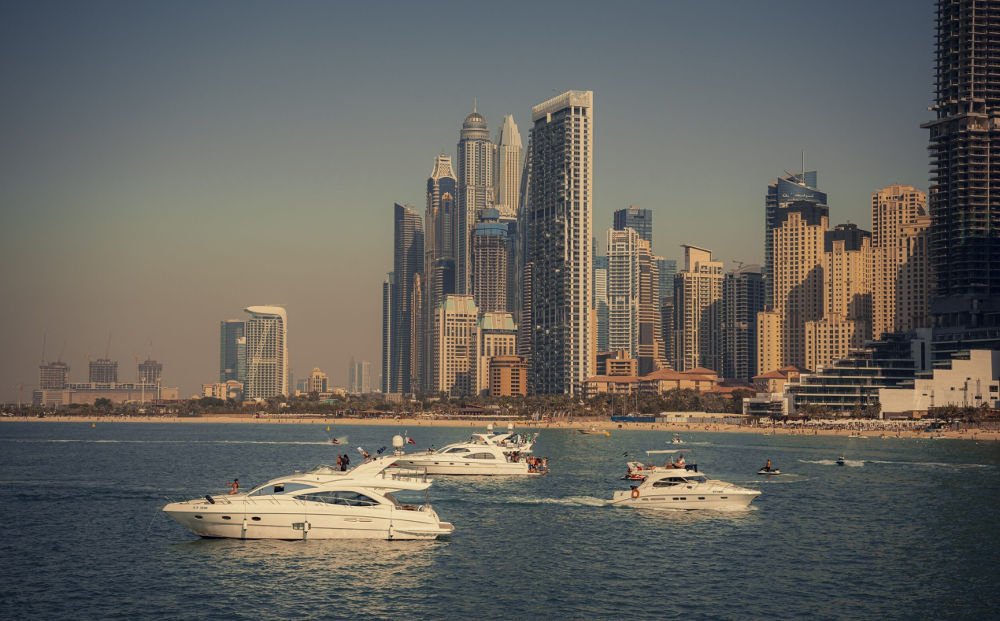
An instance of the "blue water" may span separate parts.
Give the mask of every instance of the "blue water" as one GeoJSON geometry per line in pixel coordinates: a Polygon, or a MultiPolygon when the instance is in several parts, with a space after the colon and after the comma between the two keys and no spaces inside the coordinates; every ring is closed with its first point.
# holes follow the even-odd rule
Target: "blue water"
{"type": "MultiPolygon", "coordinates": [[[[613,431],[611,438],[543,429],[534,453],[550,457],[551,473],[546,477],[467,479],[439,477],[429,492],[434,507],[457,530],[449,539],[430,542],[200,540],[158,511],[167,501],[223,492],[234,476],[245,486],[319,463],[334,463],[337,453],[388,446],[396,429],[386,427],[305,425],[78,423],[0,423],[0,619],[225,618],[260,619],[706,618],[831,619],[996,618],[1000,591],[1000,443],[919,439],[867,439],[710,433],[683,434],[693,450],[688,459],[713,477],[763,490],[746,513],[646,512],[603,506],[614,489],[623,489],[624,454],[663,463],[664,455],[645,456],[646,449],[666,449],[669,432],[613,431]],[[789,475],[764,479],[753,474],[767,459],[789,475]],[[348,438],[347,447],[328,444],[330,435],[348,438]],[[846,468],[832,464],[842,452],[850,460],[846,468]]],[[[418,449],[467,438],[469,428],[411,428],[418,449]]]]}

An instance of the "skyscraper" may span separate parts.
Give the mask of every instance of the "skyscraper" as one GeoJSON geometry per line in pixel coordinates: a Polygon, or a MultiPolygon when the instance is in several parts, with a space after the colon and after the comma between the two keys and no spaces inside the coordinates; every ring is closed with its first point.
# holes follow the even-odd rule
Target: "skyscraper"
{"type": "Polygon", "coordinates": [[[630,227],[623,230],[608,230],[607,264],[608,348],[610,352],[623,350],[638,361],[639,375],[646,375],[659,367],[663,360],[660,313],[659,280],[656,273],[657,267],[651,255],[649,243],[630,227]]]}
{"type": "Polygon", "coordinates": [[[458,183],[452,167],[452,161],[449,156],[442,154],[436,157],[431,175],[427,181],[424,248],[425,252],[424,271],[428,308],[435,308],[444,295],[456,293],[456,265],[457,249],[461,243],[457,205],[458,183]]]}
{"type": "Polygon", "coordinates": [[[935,282],[931,311],[935,321],[934,348],[936,358],[974,345],[1000,349],[1000,338],[995,336],[1000,320],[1000,201],[992,186],[995,180],[1000,189],[1000,2],[993,0],[938,0],[936,26],[935,119],[922,125],[930,134],[931,181],[929,195],[930,231],[929,238],[930,260],[935,282]]]}
{"type": "Polygon", "coordinates": [[[608,255],[597,255],[595,238],[593,253],[593,279],[594,285],[593,308],[596,314],[597,325],[596,330],[597,334],[596,351],[601,352],[609,352],[609,326],[608,287],[608,255]]]}
{"type": "Polygon", "coordinates": [[[245,399],[265,399],[280,395],[289,395],[289,367],[287,343],[287,314],[284,308],[276,306],[251,306],[244,309],[251,317],[245,322],[245,331],[247,342],[247,376],[244,392],[245,399]]]}
{"type": "Polygon", "coordinates": [[[764,264],[762,272],[765,284],[765,304],[772,309],[774,305],[774,288],[772,276],[773,268],[772,258],[773,250],[773,231],[783,220],[780,211],[793,202],[802,201],[813,202],[824,206],[827,205],[827,194],[817,189],[817,171],[801,171],[800,173],[788,173],[774,180],[768,185],[765,201],[765,245],[764,264]]]}
{"type": "Polygon", "coordinates": [[[927,283],[923,285],[922,302],[914,313],[903,311],[903,306],[911,306],[915,301],[906,299],[901,280],[906,274],[910,289],[916,284],[909,275],[921,272],[929,282],[929,271],[922,263],[926,261],[926,253],[920,251],[926,246],[926,240],[917,240],[916,245],[911,233],[915,226],[925,230],[929,220],[925,215],[926,195],[912,186],[893,184],[872,193],[872,249],[873,257],[872,296],[872,336],[876,339],[889,332],[904,331],[927,326],[927,283]],[[916,223],[925,222],[922,227],[916,223]]]}
{"type": "Polygon", "coordinates": [[[764,310],[764,286],[760,265],[744,265],[724,275],[722,291],[722,377],[748,381],[757,374],[757,313],[764,310]]]}
{"type": "Polygon", "coordinates": [[[496,180],[495,204],[500,213],[501,218],[517,218],[520,202],[521,180],[524,150],[522,146],[520,135],[512,115],[506,115],[497,135],[495,151],[496,155],[496,162],[494,167],[496,180]]]}
{"type": "Polygon", "coordinates": [[[825,236],[828,226],[828,207],[811,201],[796,201],[777,211],[779,218],[773,231],[774,270],[772,278],[773,309],[758,314],[758,374],[766,373],[788,365],[804,367],[806,362],[805,341],[805,323],[823,318],[823,259],[825,236]]]}
{"type": "Polygon", "coordinates": [[[471,293],[472,266],[471,261],[471,239],[475,223],[481,210],[492,206],[495,191],[494,182],[495,145],[491,142],[488,128],[484,117],[475,110],[465,118],[457,147],[459,231],[459,246],[457,250],[456,275],[456,291],[461,294],[471,293]]]}
{"type": "Polygon", "coordinates": [[[389,272],[382,284],[382,350],[381,369],[379,381],[380,391],[384,394],[388,394],[390,390],[391,372],[393,356],[392,348],[393,344],[392,329],[394,317],[392,303],[394,272],[389,272]]]}
{"type": "Polygon", "coordinates": [[[634,205],[624,209],[619,209],[614,212],[614,229],[620,231],[626,228],[630,228],[636,231],[640,237],[648,243],[652,252],[653,236],[653,217],[651,209],[641,209],[634,205]]]}
{"type": "Polygon", "coordinates": [[[595,113],[593,91],[569,91],[533,107],[530,143],[530,187],[525,216],[526,228],[525,278],[530,277],[530,303],[531,381],[534,392],[542,394],[580,394],[583,382],[593,374],[594,342],[591,307],[593,294],[591,245],[593,201],[595,113]]]}
{"type": "Polygon", "coordinates": [[[499,220],[499,210],[490,208],[480,211],[480,220],[474,228],[472,260],[473,264],[472,292],[479,312],[508,312],[508,279],[512,248],[508,238],[509,229],[508,224],[499,220]]]}
{"type": "Polygon", "coordinates": [[[822,259],[823,315],[821,319],[805,322],[805,368],[817,370],[847,356],[850,350],[860,348],[866,340],[871,340],[872,264],[871,233],[860,229],[855,224],[844,224],[824,233],[824,250],[822,259]]]}
{"type": "Polygon", "coordinates": [[[238,371],[239,361],[238,340],[245,335],[245,324],[243,320],[237,319],[229,319],[220,322],[220,348],[219,381],[224,382],[232,380],[244,382],[246,376],[240,377],[238,371]]]}
{"type": "Polygon", "coordinates": [[[412,309],[415,276],[421,273],[424,259],[424,240],[421,220],[417,211],[413,207],[394,204],[394,281],[391,291],[390,311],[391,315],[389,393],[406,393],[411,392],[413,344],[413,322],[412,309]]]}
{"type": "Polygon", "coordinates": [[[681,244],[685,251],[685,268],[676,274],[674,292],[674,363],[679,371],[702,367],[719,372],[721,368],[722,324],[722,302],[723,264],[712,259],[712,251],[687,244],[681,244]]]}

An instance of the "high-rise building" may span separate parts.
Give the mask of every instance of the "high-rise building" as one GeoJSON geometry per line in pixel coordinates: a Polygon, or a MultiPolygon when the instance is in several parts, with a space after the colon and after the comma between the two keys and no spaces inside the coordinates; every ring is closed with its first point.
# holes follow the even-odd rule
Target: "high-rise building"
{"type": "Polygon", "coordinates": [[[672,259],[666,259],[663,257],[654,257],[654,261],[657,265],[659,280],[659,296],[661,301],[665,299],[673,300],[673,290],[675,279],[674,277],[677,272],[677,261],[672,259]]]}
{"type": "Polygon", "coordinates": [[[305,386],[305,392],[311,392],[324,393],[328,392],[329,379],[327,374],[322,372],[320,368],[314,367],[310,375],[304,380],[305,386]]]}
{"type": "Polygon", "coordinates": [[[67,382],[67,376],[70,368],[67,363],[60,361],[44,363],[39,366],[39,390],[60,390],[64,388],[67,382]]]}
{"type": "Polygon", "coordinates": [[[569,91],[533,107],[530,140],[530,188],[524,217],[526,242],[525,262],[531,278],[530,372],[533,391],[540,394],[580,394],[583,382],[592,375],[595,340],[591,308],[593,295],[591,246],[593,202],[595,109],[593,91],[569,91]]]}
{"type": "Polygon", "coordinates": [[[773,231],[773,266],[772,279],[773,309],[758,313],[758,375],[791,365],[805,367],[805,323],[823,318],[823,269],[825,234],[828,228],[828,208],[824,205],[809,201],[796,201],[778,211],[779,218],[773,231]]]}
{"type": "Polygon", "coordinates": [[[925,267],[927,256],[920,251],[926,246],[926,239],[913,238],[916,229],[926,229],[926,225],[921,227],[918,223],[930,221],[925,215],[926,194],[910,186],[894,184],[872,193],[872,242],[873,264],[872,287],[872,336],[879,339],[884,333],[910,330],[928,326],[927,295],[930,274],[925,267]],[[912,279],[918,271],[924,276],[923,291],[924,300],[912,313],[903,311],[904,305],[911,308],[916,300],[906,299],[901,280],[906,277],[908,290],[921,285],[912,279]]]}
{"type": "Polygon", "coordinates": [[[722,300],[723,262],[713,261],[711,251],[688,244],[681,244],[685,252],[685,268],[676,274],[674,290],[674,363],[678,372],[700,367],[717,371],[721,368],[722,324],[722,300]]]}
{"type": "Polygon", "coordinates": [[[764,311],[764,286],[760,265],[742,265],[737,269],[725,274],[722,285],[722,330],[723,334],[722,359],[722,374],[724,378],[748,381],[757,375],[757,313],[764,311]]]}
{"type": "Polygon", "coordinates": [[[156,385],[160,383],[162,379],[163,364],[154,360],[148,359],[143,362],[138,364],[137,370],[138,374],[138,384],[156,385]]]}
{"type": "Polygon", "coordinates": [[[476,305],[481,312],[508,312],[508,278],[510,274],[509,266],[511,262],[512,246],[509,240],[509,223],[499,221],[500,213],[497,209],[489,208],[480,211],[480,221],[476,223],[474,230],[472,255],[473,261],[472,290],[476,305]]]}
{"type": "Polygon", "coordinates": [[[614,229],[619,231],[629,228],[633,229],[640,237],[648,243],[652,252],[653,236],[652,210],[648,209],[641,209],[634,205],[627,208],[616,210],[613,217],[614,229]]]}
{"type": "Polygon", "coordinates": [[[112,384],[118,382],[118,362],[106,358],[89,361],[89,382],[94,383],[112,384]]]}
{"type": "Polygon", "coordinates": [[[461,243],[457,203],[458,187],[457,179],[452,167],[452,161],[449,156],[442,154],[436,157],[431,175],[427,181],[427,196],[425,218],[424,258],[424,281],[427,298],[426,308],[436,308],[443,296],[456,292],[456,271],[457,249],[461,243]]]}
{"type": "Polygon", "coordinates": [[[245,322],[239,318],[220,321],[220,346],[219,381],[223,383],[230,380],[245,381],[245,374],[241,377],[239,373],[239,355],[238,340],[245,336],[245,322]]]}
{"type": "Polygon", "coordinates": [[[251,306],[244,309],[250,316],[245,323],[245,332],[247,343],[247,375],[244,393],[246,399],[265,399],[276,396],[289,394],[289,366],[287,342],[287,314],[284,308],[276,306],[251,306]]]}
{"type": "Polygon", "coordinates": [[[646,375],[663,364],[659,288],[659,280],[656,273],[657,268],[650,251],[650,244],[631,228],[622,230],[608,230],[607,261],[608,351],[627,351],[631,357],[637,359],[640,375],[646,375]]]}
{"type": "Polygon", "coordinates": [[[805,325],[805,365],[808,369],[817,370],[847,356],[850,350],[860,348],[871,336],[872,292],[872,264],[871,233],[860,229],[855,224],[844,224],[824,233],[824,248],[822,269],[823,287],[823,317],[819,320],[807,321],[805,325]]]}
{"type": "Polygon", "coordinates": [[[607,293],[608,275],[608,255],[597,255],[595,238],[593,253],[593,273],[594,291],[592,307],[596,314],[597,327],[596,350],[600,352],[609,352],[609,310],[607,293]]]}
{"type": "Polygon", "coordinates": [[[517,328],[510,313],[500,312],[482,312],[477,324],[475,358],[477,362],[476,385],[475,394],[487,394],[490,389],[491,379],[490,375],[491,361],[498,357],[516,357],[516,348],[517,328]]]}
{"type": "Polygon", "coordinates": [[[827,205],[827,194],[817,189],[817,171],[804,171],[799,173],[787,173],[783,176],[775,179],[768,185],[765,201],[765,252],[762,272],[765,283],[765,305],[771,309],[775,306],[773,278],[772,280],[773,231],[784,219],[781,214],[781,210],[796,201],[814,202],[823,206],[827,205]]]}
{"type": "Polygon", "coordinates": [[[931,311],[934,321],[934,356],[945,360],[954,350],[975,348],[1000,349],[1000,244],[1000,202],[992,188],[995,181],[1000,189],[1000,2],[993,0],[938,0],[936,24],[935,119],[921,125],[929,130],[931,170],[928,207],[931,218],[929,237],[930,260],[934,283],[931,311]]]}
{"type": "Polygon", "coordinates": [[[394,283],[391,289],[391,316],[389,392],[396,393],[411,393],[413,350],[413,295],[416,276],[421,273],[424,259],[424,241],[422,223],[417,211],[410,206],[394,204],[394,283]]]}
{"type": "Polygon", "coordinates": [[[497,134],[495,151],[496,155],[496,162],[494,167],[496,180],[495,204],[502,218],[517,218],[520,205],[521,180],[524,151],[517,126],[512,115],[506,115],[497,134]]]}
{"type": "Polygon", "coordinates": [[[372,371],[372,362],[364,360],[359,363],[359,373],[358,371],[359,382],[358,391],[363,394],[367,394],[373,392],[374,386],[372,371]]]}
{"type": "Polygon", "coordinates": [[[474,226],[481,210],[492,206],[494,197],[494,170],[496,145],[491,141],[485,118],[475,110],[465,118],[457,147],[459,243],[456,265],[456,288],[458,293],[463,294],[471,293],[472,263],[471,264],[472,237],[474,226]]]}
{"type": "Polygon", "coordinates": [[[390,390],[391,372],[393,356],[392,348],[393,346],[392,329],[394,317],[392,301],[394,277],[394,273],[390,271],[382,284],[382,349],[381,368],[379,380],[380,390],[383,394],[388,394],[390,390]]]}
{"type": "Polygon", "coordinates": [[[350,359],[348,371],[348,383],[347,392],[353,394],[360,392],[358,389],[358,366],[353,356],[350,359]]]}
{"type": "Polygon", "coordinates": [[[457,396],[472,395],[476,389],[476,344],[478,311],[472,296],[460,295],[447,295],[435,311],[434,333],[435,337],[434,348],[432,353],[434,370],[432,388],[434,392],[457,396]]]}

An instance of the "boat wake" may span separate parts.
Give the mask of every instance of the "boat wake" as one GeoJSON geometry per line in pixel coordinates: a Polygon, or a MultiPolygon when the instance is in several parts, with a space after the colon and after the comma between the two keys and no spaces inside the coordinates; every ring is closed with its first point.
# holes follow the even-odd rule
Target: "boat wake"
{"type": "MultiPolygon", "coordinates": [[[[838,466],[837,460],[829,459],[824,460],[798,460],[802,463],[809,463],[830,466],[838,466]]],[[[862,460],[856,460],[844,459],[844,466],[851,467],[863,467],[865,462],[862,460]]]]}
{"type": "Polygon", "coordinates": [[[952,463],[928,462],[908,461],[870,460],[870,463],[894,465],[917,466],[933,468],[937,468],[941,467],[946,468],[989,468],[994,467],[989,464],[974,464],[952,463]]]}

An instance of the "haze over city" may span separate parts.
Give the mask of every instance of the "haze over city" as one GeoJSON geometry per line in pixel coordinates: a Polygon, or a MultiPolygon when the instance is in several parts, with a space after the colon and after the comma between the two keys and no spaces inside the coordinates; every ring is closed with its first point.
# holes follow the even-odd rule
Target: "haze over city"
{"type": "Polygon", "coordinates": [[[0,73],[8,87],[0,122],[0,178],[3,321],[0,398],[11,401],[35,385],[41,356],[70,363],[72,379],[84,381],[88,359],[109,355],[120,362],[122,379],[131,379],[133,355],[163,362],[165,382],[187,397],[218,376],[219,321],[260,303],[287,305],[290,364],[298,377],[318,366],[343,386],[349,358],[380,360],[381,281],[392,268],[392,203],[423,207],[425,184],[436,154],[454,154],[462,121],[475,105],[495,134],[505,114],[512,114],[526,137],[532,106],[568,89],[594,90],[596,113],[594,235],[603,240],[614,210],[633,205],[654,210],[654,252],[678,260],[681,242],[708,247],[724,262],[762,263],[764,195],[768,181],[805,163],[829,197],[831,223],[870,225],[870,193],[892,182],[928,189],[927,131],[918,126],[930,118],[933,23],[931,2],[711,4],[635,3],[624,8],[595,3],[505,4],[502,9],[470,10],[460,3],[378,4],[239,4],[94,2],[83,4],[34,2],[6,4],[0,20],[0,73]]]}

